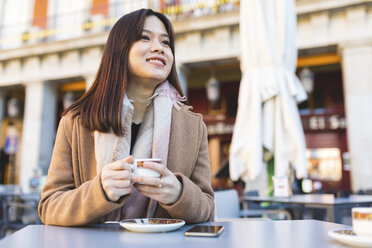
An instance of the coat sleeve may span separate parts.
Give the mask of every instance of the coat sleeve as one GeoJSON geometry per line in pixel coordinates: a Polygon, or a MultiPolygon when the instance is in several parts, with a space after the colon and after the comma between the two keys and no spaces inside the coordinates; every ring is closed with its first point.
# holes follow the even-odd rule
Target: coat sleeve
{"type": "Polygon", "coordinates": [[[104,193],[99,174],[92,179],[79,185],[76,178],[78,176],[73,167],[73,154],[72,139],[73,119],[65,115],[61,120],[58,129],[55,144],[49,169],[46,183],[41,193],[41,198],[38,209],[40,217],[43,223],[51,225],[74,226],[90,224],[98,221],[107,214],[120,207],[124,204],[125,197],[116,203],[109,201],[104,193]]]}
{"type": "Polygon", "coordinates": [[[211,184],[211,179],[209,155],[208,149],[207,130],[204,123],[201,119],[200,122],[199,131],[201,139],[197,157],[195,165],[190,178],[180,173],[175,173],[175,174],[182,184],[182,192],[180,197],[177,202],[171,205],[159,204],[174,218],[179,218],[184,220],[188,223],[196,223],[210,221],[212,220],[214,212],[214,193],[211,184]]]}

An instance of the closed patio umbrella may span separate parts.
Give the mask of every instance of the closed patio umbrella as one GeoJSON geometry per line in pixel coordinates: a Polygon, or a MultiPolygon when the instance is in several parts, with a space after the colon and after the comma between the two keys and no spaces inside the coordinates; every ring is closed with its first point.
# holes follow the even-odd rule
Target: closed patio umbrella
{"type": "Polygon", "coordinates": [[[306,148],[303,130],[296,102],[306,100],[306,94],[304,89],[295,74],[295,69],[297,60],[296,37],[296,16],[294,0],[251,0],[240,2],[240,18],[241,64],[242,77],[239,90],[238,109],[230,153],[230,178],[235,181],[240,178],[246,181],[256,179],[263,169],[263,146],[275,156],[274,175],[287,175],[290,163],[296,171],[297,178],[306,177],[307,173],[305,152],[306,148]]]}

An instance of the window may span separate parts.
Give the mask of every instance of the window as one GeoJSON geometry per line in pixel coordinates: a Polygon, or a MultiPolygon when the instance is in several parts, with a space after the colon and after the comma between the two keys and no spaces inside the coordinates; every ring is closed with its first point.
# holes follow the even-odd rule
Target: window
{"type": "Polygon", "coordinates": [[[90,15],[89,11],[91,2],[88,0],[81,1],[71,0],[62,0],[64,1],[56,0],[51,0],[51,5],[50,14],[54,23],[49,26],[51,28],[55,28],[55,39],[66,39],[81,36],[83,32],[82,25],[89,17],[90,15]]]}
{"type": "Polygon", "coordinates": [[[319,148],[317,149],[308,149],[306,154],[308,161],[308,174],[311,179],[324,180],[328,180],[337,181],[341,180],[342,174],[342,163],[341,158],[340,149],[336,148],[319,148]]]}
{"type": "Polygon", "coordinates": [[[2,0],[3,7],[2,5],[1,35],[0,45],[2,49],[18,47],[22,44],[22,35],[29,29],[31,20],[32,13],[33,7],[32,9],[31,1],[27,0],[2,0]]]}

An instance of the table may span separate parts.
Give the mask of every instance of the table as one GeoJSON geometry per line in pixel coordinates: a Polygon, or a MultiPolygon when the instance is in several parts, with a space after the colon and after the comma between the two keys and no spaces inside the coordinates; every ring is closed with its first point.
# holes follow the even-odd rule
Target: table
{"type": "Polygon", "coordinates": [[[170,247],[186,248],[189,247],[217,248],[252,247],[288,248],[293,247],[313,248],[332,247],[330,248],[344,247],[339,243],[330,238],[327,233],[329,230],[350,227],[338,224],[313,220],[270,221],[272,220],[260,221],[249,221],[237,219],[237,221],[225,222],[203,223],[203,225],[210,224],[216,224],[225,226],[225,230],[218,238],[204,237],[184,237],[184,231],[191,227],[191,225],[185,226],[175,231],[166,233],[136,233],[127,231],[116,224],[103,224],[90,227],[65,227],[41,225],[30,225],[1,240],[0,241],[0,248],[14,248],[19,247],[42,248],[47,248],[51,247],[55,248],[64,247],[75,248],[110,247],[128,247],[132,248],[143,247],[159,248],[170,247]]]}
{"type": "Polygon", "coordinates": [[[249,202],[262,202],[281,203],[284,207],[289,209],[298,207],[299,205],[305,208],[314,209],[322,209],[326,210],[327,216],[327,221],[337,223],[341,223],[342,218],[341,213],[341,209],[346,208],[350,208],[358,206],[367,206],[372,205],[372,195],[352,195],[348,197],[342,198],[337,198],[330,194],[306,194],[302,195],[294,195],[290,197],[281,197],[259,196],[244,196],[240,198],[241,201],[249,204],[249,202]]]}

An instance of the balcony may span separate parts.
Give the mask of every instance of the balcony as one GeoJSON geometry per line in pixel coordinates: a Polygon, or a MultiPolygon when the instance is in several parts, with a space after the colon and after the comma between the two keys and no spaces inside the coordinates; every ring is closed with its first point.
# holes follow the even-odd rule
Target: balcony
{"type": "MultiPolygon", "coordinates": [[[[20,47],[26,45],[36,44],[46,42],[72,39],[107,32],[120,17],[124,14],[140,8],[151,8],[163,13],[172,21],[177,21],[219,14],[239,10],[240,0],[210,0],[206,1],[194,0],[141,0],[137,1],[127,0],[118,0],[118,1],[98,6],[83,6],[70,8],[61,5],[61,8],[69,11],[56,11],[56,13],[50,13],[46,16],[36,20],[32,18],[31,10],[27,10],[29,18],[23,21],[13,18],[7,19],[7,14],[3,15],[4,22],[0,31],[0,49],[8,49],[20,47]]],[[[13,13],[8,16],[17,16],[17,13],[13,13]]]]}

